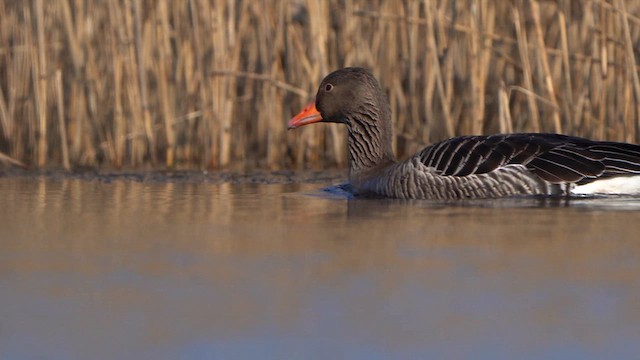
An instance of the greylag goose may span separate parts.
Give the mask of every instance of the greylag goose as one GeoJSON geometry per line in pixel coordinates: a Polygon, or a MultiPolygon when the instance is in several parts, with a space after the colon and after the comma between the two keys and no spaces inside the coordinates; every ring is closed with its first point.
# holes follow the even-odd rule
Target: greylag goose
{"type": "Polygon", "coordinates": [[[526,133],[456,137],[431,145],[404,161],[397,162],[391,148],[393,132],[388,101],[377,80],[367,69],[353,67],[340,69],[326,76],[320,84],[315,100],[289,121],[289,129],[319,122],[345,123],[348,131],[349,181],[357,194],[367,194],[395,198],[434,199],[469,199],[527,195],[634,194],[640,194],[640,145],[616,142],[598,141],[558,134],[526,133]]]}

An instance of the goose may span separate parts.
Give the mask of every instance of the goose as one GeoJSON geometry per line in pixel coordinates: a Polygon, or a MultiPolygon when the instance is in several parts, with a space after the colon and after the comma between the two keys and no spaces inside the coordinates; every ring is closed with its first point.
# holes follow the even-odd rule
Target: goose
{"type": "Polygon", "coordinates": [[[397,161],[392,150],[393,131],[388,100],[378,81],[369,70],[357,67],[349,67],[333,71],[322,80],[314,100],[288,122],[288,128],[292,129],[320,122],[346,124],[349,166],[349,182],[356,195],[370,195],[389,198],[447,200],[493,198],[527,195],[558,196],[609,194],[640,195],[640,145],[619,142],[601,141],[553,133],[518,133],[481,136],[459,136],[430,145],[404,161],[397,161]]]}

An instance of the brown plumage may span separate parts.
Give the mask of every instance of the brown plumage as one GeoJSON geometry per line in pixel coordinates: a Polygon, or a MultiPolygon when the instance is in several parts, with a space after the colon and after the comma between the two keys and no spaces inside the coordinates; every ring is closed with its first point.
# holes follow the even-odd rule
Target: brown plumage
{"type": "MultiPolygon", "coordinates": [[[[388,102],[378,82],[370,72],[361,68],[344,68],[329,74],[320,84],[315,101],[289,122],[290,129],[318,122],[333,122],[346,124],[348,130],[349,176],[353,188],[360,194],[372,193],[377,195],[398,198],[445,199],[481,198],[520,195],[552,195],[580,193],[581,186],[601,180],[622,177],[640,183],[640,145],[625,143],[593,141],[587,139],[557,134],[545,134],[529,133],[455,137],[427,147],[405,161],[397,162],[391,148],[393,132],[388,102]]],[[[627,185],[625,193],[638,193],[640,188],[629,190],[627,185]]]]}

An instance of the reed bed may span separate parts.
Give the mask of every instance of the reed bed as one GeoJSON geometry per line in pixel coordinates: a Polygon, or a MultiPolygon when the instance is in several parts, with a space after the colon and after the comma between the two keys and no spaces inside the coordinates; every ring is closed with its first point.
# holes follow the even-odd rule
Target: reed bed
{"type": "Polygon", "coordinates": [[[160,1],[134,0],[45,0],[20,1],[0,0],[0,162],[72,169],[82,167],[147,168],[268,169],[345,166],[344,129],[338,125],[312,126],[288,133],[285,122],[311,99],[320,80],[330,71],[345,66],[368,66],[379,77],[390,98],[396,132],[395,149],[400,158],[426,144],[454,135],[529,131],[558,132],[600,139],[640,142],[640,84],[637,64],[640,59],[640,2],[620,0],[551,1],[413,0],[398,1],[334,0],[291,0],[269,1],[218,0],[160,1]]]}

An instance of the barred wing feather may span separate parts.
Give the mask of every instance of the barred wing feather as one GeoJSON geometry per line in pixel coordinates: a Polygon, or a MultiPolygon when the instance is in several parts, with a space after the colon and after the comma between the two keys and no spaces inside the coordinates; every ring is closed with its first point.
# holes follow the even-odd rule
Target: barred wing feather
{"type": "Polygon", "coordinates": [[[633,144],[593,141],[581,138],[555,134],[510,134],[506,135],[480,136],[466,136],[453,138],[427,147],[417,155],[425,165],[435,168],[441,176],[463,176],[487,173],[509,164],[520,164],[526,166],[530,171],[546,181],[553,183],[561,183],[574,182],[580,184],[585,184],[601,177],[640,174],[640,146],[633,144]]]}

